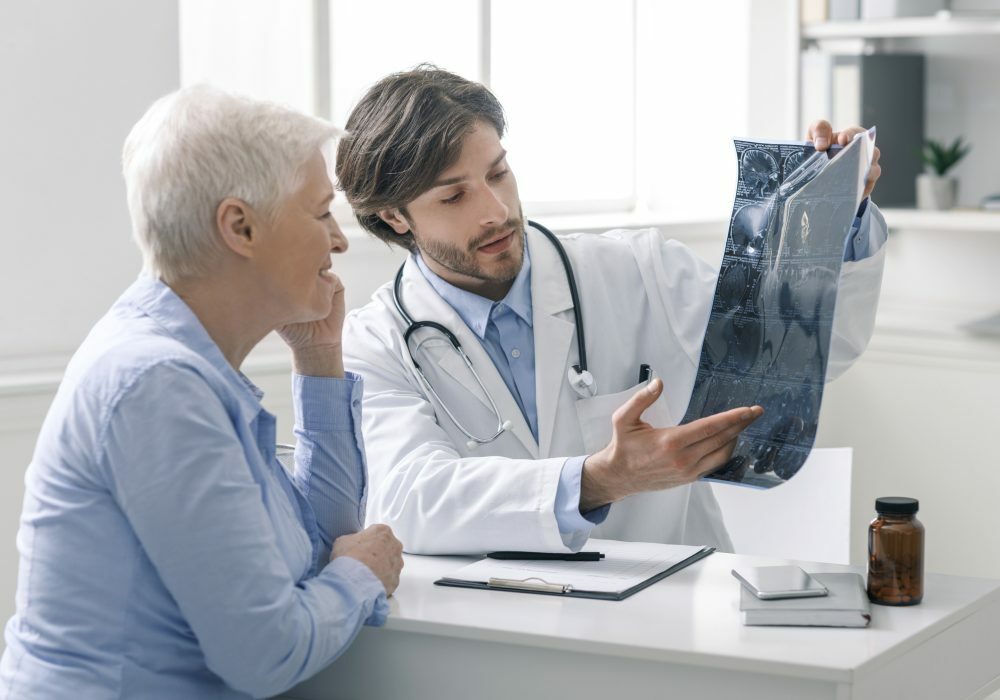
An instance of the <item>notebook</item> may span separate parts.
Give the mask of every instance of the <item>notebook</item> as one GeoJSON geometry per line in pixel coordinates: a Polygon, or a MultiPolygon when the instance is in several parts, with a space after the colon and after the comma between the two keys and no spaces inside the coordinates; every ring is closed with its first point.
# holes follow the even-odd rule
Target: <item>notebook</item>
{"type": "Polygon", "coordinates": [[[622,600],[705,557],[715,551],[712,547],[593,540],[588,545],[588,549],[598,548],[606,557],[599,561],[551,561],[482,559],[436,581],[436,585],[521,592],[609,600],[622,600]]]}
{"type": "Polygon", "coordinates": [[[748,590],[740,584],[740,608],[744,625],[817,626],[848,627],[866,627],[871,619],[871,610],[863,579],[858,573],[815,573],[811,575],[828,589],[828,596],[761,600],[748,590]]]}

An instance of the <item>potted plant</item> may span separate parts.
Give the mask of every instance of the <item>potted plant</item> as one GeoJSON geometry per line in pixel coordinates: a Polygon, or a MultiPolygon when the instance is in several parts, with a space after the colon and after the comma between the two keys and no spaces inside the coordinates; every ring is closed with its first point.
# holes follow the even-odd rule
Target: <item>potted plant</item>
{"type": "Polygon", "coordinates": [[[930,172],[917,175],[917,205],[918,209],[945,210],[953,208],[957,198],[957,179],[946,174],[970,151],[970,146],[963,143],[962,137],[958,137],[950,146],[938,141],[927,139],[921,152],[922,161],[930,168],[930,172]]]}

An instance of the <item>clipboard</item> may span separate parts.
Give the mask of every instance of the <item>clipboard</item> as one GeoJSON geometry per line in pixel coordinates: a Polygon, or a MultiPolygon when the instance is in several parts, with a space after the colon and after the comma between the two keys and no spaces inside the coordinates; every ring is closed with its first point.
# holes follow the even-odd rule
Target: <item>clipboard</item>
{"type": "Polygon", "coordinates": [[[607,551],[606,559],[599,562],[542,562],[522,560],[498,564],[482,560],[435,581],[435,585],[454,587],[617,601],[621,601],[708,556],[716,550],[712,547],[613,542],[608,541],[600,546],[607,551]],[[586,585],[594,580],[593,572],[617,564],[633,571],[633,575],[610,575],[599,591],[586,585]],[[640,564],[646,567],[637,570],[653,572],[637,579],[634,572],[640,564]],[[489,572],[510,572],[502,576],[488,576],[489,572]],[[637,551],[645,560],[635,559],[637,551]],[[615,581],[621,581],[621,587],[615,587],[615,581]]]}

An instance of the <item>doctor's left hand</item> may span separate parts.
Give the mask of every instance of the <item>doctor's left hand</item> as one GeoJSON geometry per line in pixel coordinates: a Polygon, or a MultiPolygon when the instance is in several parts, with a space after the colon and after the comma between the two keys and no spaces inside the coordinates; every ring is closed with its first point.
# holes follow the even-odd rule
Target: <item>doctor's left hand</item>
{"type": "MultiPolygon", "coordinates": [[[[834,132],[831,123],[825,120],[818,120],[810,125],[807,135],[807,139],[813,142],[816,151],[826,151],[832,145],[848,146],[857,134],[867,131],[864,127],[856,126],[849,127],[838,132],[834,132]]],[[[866,181],[862,199],[870,196],[881,173],[879,148],[875,147],[869,172],[866,181]]]]}
{"type": "Polygon", "coordinates": [[[344,377],[342,353],[342,332],[345,316],[344,286],[338,276],[328,273],[333,282],[330,311],[324,318],[286,325],[276,330],[293,352],[293,360],[295,371],[301,375],[321,377],[344,377]]]}

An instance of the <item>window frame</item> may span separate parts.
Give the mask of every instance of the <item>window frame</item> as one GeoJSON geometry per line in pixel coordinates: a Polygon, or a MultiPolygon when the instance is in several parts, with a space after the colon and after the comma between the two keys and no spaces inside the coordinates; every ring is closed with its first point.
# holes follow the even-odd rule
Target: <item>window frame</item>
{"type": "MultiPolygon", "coordinates": [[[[631,167],[629,175],[630,196],[614,198],[598,198],[587,200],[538,200],[522,198],[526,210],[533,215],[578,215],[635,212],[638,208],[638,168],[636,71],[637,47],[637,0],[627,0],[631,7],[631,21],[632,43],[631,50],[632,70],[630,90],[632,106],[631,167]]],[[[335,53],[330,30],[331,11],[330,0],[313,0],[312,16],[314,36],[314,111],[317,116],[330,120],[334,112],[331,82],[335,53]]],[[[492,56],[492,0],[477,0],[478,64],[478,81],[491,88],[492,56]]],[[[335,208],[335,214],[350,211],[342,201],[339,211],[335,208]]]]}

